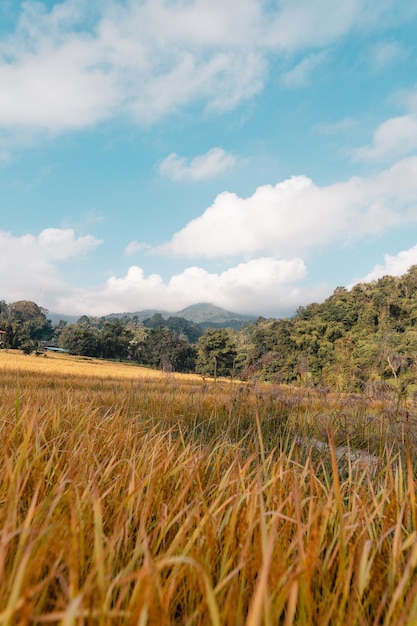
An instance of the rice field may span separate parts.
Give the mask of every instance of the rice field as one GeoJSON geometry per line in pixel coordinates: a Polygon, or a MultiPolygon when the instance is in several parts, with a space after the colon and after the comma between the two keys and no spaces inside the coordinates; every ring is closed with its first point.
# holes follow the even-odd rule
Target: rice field
{"type": "Polygon", "coordinates": [[[0,624],[182,625],[249,626],[272,625],[415,625],[417,621],[417,539],[415,399],[387,386],[374,387],[360,396],[337,396],[328,391],[204,380],[200,377],[167,375],[136,366],[75,358],[67,355],[30,356],[0,350],[0,430],[2,446],[0,481],[0,624]]]}

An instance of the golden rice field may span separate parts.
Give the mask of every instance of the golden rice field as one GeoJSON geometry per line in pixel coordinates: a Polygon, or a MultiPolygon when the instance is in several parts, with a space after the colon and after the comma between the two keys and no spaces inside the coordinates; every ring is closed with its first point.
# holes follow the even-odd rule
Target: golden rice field
{"type": "Polygon", "coordinates": [[[326,391],[208,381],[197,377],[168,375],[135,366],[83,359],[63,355],[29,356],[0,350],[0,426],[2,447],[0,481],[0,625],[52,624],[77,625],[195,625],[238,626],[283,625],[352,626],[417,624],[417,539],[415,398],[386,385],[359,396],[335,396],[326,391]]]}
{"type": "MultiPolygon", "coordinates": [[[[45,353],[38,356],[32,355],[23,355],[20,351],[4,350],[0,352],[0,372],[4,369],[11,369],[17,371],[30,371],[48,373],[70,374],[83,376],[120,378],[122,379],[149,378],[163,379],[163,374],[158,371],[136,365],[96,359],[88,357],[79,357],[61,353],[45,353]]],[[[187,379],[194,378],[202,380],[200,376],[186,375],[187,379]]],[[[184,374],[174,374],[177,379],[185,378],[184,374]]]]}

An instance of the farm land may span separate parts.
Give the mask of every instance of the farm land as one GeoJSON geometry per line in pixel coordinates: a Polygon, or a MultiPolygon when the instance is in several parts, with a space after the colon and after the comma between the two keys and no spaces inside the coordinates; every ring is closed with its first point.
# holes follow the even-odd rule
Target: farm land
{"type": "Polygon", "coordinates": [[[0,424],[2,448],[0,480],[0,624],[193,625],[237,626],[284,625],[413,625],[417,623],[417,508],[416,497],[417,403],[411,387],[376,382],[361,393],[343,394],[312,388],[205,378],[195,375],[166,374],[139,366],[58,354],[35,356],[0,350],[0,424]]]}

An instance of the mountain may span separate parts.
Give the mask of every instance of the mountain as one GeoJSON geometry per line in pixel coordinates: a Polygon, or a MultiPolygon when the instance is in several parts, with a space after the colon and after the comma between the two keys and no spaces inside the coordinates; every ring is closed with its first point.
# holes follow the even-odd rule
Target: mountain
{"type": "MultiPolygon", "coordinates": [[[[209,303],[199,303],[185,308],[177,312],[169,312],[164,310],[152,309],[148,309],[132,312],[114,313],[104,316],[104,319],[123,319],[136,317],[138,321],[142,322],[156,314],[159,314],[166,319],[170,317],[179,317],[200,325],[203,330],[209,327],[217,328],[228,327],[238,330],[245,324],[255,321],[258,317],[235,313],[209,303]]],[[[55,313],[48,313],[47,316],[53,324],[57,324],[61,319],[74,324],[81,316],[73,316],[55,313]]]]}
{"type": "Polygon", "coordinates": [[[66,315],[68,314],[49,312],[49,310],[46,314],[47,319],[50,320],[53,325],[57,325],[61,320],[65,321],[68,323],[76,323],[80,316],[66,315]]]}
{"type": "Polygon", "coordinates": [[[204,328],[210,327],[229,327],[239,329],[245,324],[255,321],[257,316],[243,315],[226,310],[218,306],[208,303],[199,303],[185,308],[175,314],[176,317],[181,317],[198,324],[204,328]]]}

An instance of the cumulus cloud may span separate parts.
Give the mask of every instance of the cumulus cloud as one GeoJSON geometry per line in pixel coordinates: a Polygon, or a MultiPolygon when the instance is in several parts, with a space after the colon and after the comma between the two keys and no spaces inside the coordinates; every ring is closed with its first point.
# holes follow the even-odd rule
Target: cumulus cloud
{"type": "Polygon", "coordinates": [[[384,264],[378,264],[366,275],[362,278],[355,281],[354,284],[361,282],[370,282],[378,279],[386,275],[400,276],[406,273],[411,266],[417,264],[417,243],[416,245],[395,255],[384,254],[384,264]]]}
{"type": "Polygon", "coordinates": [[[46,288],[52,292],[61,293],[66,287],[58,271],[57,263],[94,250],[103,242],[90,235],[77,237],[72,229],[61,229],[49,228],[44,230],[38,235],[26,234],[19,237],[14,236],[10,233],[0,231],[0,282],[2,289],[2,298],[7,298],[9,302],[20,299],[31,299],[38,302],[40,291],[46,288]]]}
{"type": "Polygon", "coordinates": [[[392,118],[382,123],[376,130],[374,134],[372,144],[358,149],[354,154],[355,158],[359,160],[374,161],[395,158],[412,153],[417,147],[417,114],[410,113],[405,115],[392,118]]]}
{"type": "Polygon", "coordinates": [[[165,283],[159,274],[146,275],[141,267],[131,266],[124,277],[111,276],[101,288],[91,290],[79,289],[60,297],[55,304],[55,310],[71,312],[78,315],[82,312],[95,315],[108,313],[112,311],[134,311],[144,308],[158,308],[175,312],[186,306],[203,301],[208,301],[228,309],[246,313],[276,316],[287,315],[294,311],[297,306],[328,295],[330,291],[328,286],[320,285],[313,289],[298,285],[306,276],[306,267],[301,259],[278,260],[273,258],[260,258],[249,262],[239,264],[220,273],[211,273],[200,267],[195,266],[187,268],[182,272],[173,276],[165,283]]]}
{"type": "MultiPolygon", "coordinates": [[[[74,230],[48,228],[36,235],[28,234],[19,237],[0,230],[0,282],[2,286],[1,298],[9,302],[25,299],[41,302],[52,312],[79,315],[104,315],[112,312],[131,311],[147,308],[158,308],[171,311],[177,311],[186,306],[203,301],[207,301],[237,312],[277,316],[290,314],[300,305],[325,297],[332,290],[326,285],[306,287],[307,270],[304,261],[300,258],[279,259],[271,257],[261,257],[234,265],[219,272],[212,272],[196,265],[188,267],[165,280],[157,273],[145,275],[144,270],[136,265],[130,267],[124,276],[111,275],[104,283],[82,286],[71,285],[65,277],[65,261],[94,251],[102,242],[90,235],[76,237],[74,230]]],[[[137,242],[130,242],[133,250],[137,242]]]]}
{"type": "Polygon", "coordinates": [[[119,115],[129,116],[140,123],[153,122],[190,103],[197,104],[207,111],[223,111],[232,109],[261,90],[267,78],[270,61],[273,56],[309,52],[309,56],[290,72],[285,80],[294,86],[303,82],[321,59],[321,52],[314,52],[355,28],[361,28],[364,23],[385,23],[391,15],[401,16],[408,4],[388,0],[370,8],[368,0],[347,0],[341,4],[330,0],[286,0],[275,5],[254,0],[241,0],[237,11],[235,0],[180,0],[174,3],[167,0],[156,0],[92,3],[87,0],[65,0],[48,8],[45,4],[29,0],[21,5],[19,21],[14,35],[0,43],[0,128],[25,129],[57,133],[93,125],[119,115]]]}
{"type": "Polygon", "coordinates": [[[195,157],[189,161],[175,153],[171,154],[162,161],[159,168],[161,174],[175,180],[186,180],[197,181],[218,176],[235,165],[236,159],[233,155],[229,154],[219,147],[216,147],[209,150],[206,154],[195,157]]]}
{"type": "Polygon", "coordinates": [[[191,221],[168,242],[157,249],[178,256],[217,258],[231,258],[237,255],[255,256],[261,254],[269,254],[279,258],[298,255],[336,241],[344,241],[382,232],[391,227],[407,222],[413,223],[417,221],[417,158],[408,158],[388,169],[368,178],[354,177],[347,181],[321,187],[305,176],[296,176],[274,185],[260,186],[251,197],[242,198],[233,193],[225,192],[217,196],[213,204],[199,217],[191,221]]]}

